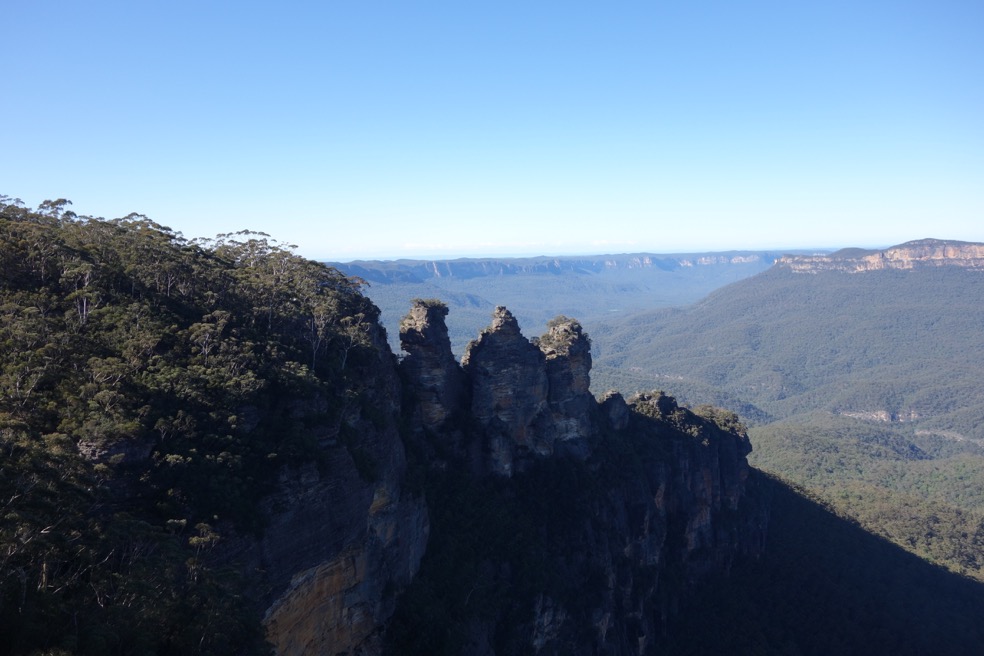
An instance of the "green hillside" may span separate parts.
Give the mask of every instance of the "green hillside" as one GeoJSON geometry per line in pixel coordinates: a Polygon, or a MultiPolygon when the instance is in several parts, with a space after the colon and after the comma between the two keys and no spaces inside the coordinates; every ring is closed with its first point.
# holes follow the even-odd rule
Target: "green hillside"
{"type": "Polygon", "coordinates": [[[710,401],[737,411],[754,425],[749,432],[755,449],[748,461],[806,487],[864,526],[916,554],[975,578],[984,579],[984,340],[984,272],[954,267],[848,273],[828,271],[803,275],[780,267],[721,289],[689,308],[649,312],[593,329],[596,357],[595,388],[661,388],[691,403],[710,401]]]}
{"type": "Polygon", "coordinates": [[[797,274],[778,268],[718,290],[685,311],[652,312],[594,327],[597,380],[603,378],[621,389],[661,387],[686,399],[696,390],[712,387],[777,419],[820,408],[838,414],[878,417],[909,424],[924,430],[954,432],[967,439],[984,439],[984,386],[979,385],[984,359],[984,275],[976,271],[948,267],[918,271],[876,271],[857,274],[826,272],[813,275],[797,274]]]}

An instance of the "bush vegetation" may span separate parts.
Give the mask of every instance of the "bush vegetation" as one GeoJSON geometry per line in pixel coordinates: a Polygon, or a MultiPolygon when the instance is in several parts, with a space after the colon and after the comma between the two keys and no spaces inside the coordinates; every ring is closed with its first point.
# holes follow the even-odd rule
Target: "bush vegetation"
{"type": "Polygon", "coordinates": [[[359,292],[360,283],[322,265],[303,259],[261,233],[244,232],[195,243],[139,215],[108,221],[74,214],[65,200],[45,202],[35,212],[0,196],[0,345],[0,518],[0,654],[62,649],[77,653],[260,653],[266,651],[248,580],[210,555],[226,534],[263,531],[264,518],[256,506],[284,464],[319,458],[314,427],[330,417],[296,409],[300,398],[331,416],[364,385],[358,367],[376,356],[368,334],[378,312],[359,292]]]}

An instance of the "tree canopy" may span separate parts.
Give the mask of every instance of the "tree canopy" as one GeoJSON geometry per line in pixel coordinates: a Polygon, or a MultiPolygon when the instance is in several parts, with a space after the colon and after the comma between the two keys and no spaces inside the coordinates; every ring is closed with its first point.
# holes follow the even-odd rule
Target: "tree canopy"
{"type": "Polygon", "coordinates": [[[208,552],[228,531],[262,531],[257,501],[270,488],[281,465],[318,457],[311,418],[291,407],[301,399],[318,399],[319,412],[336,413],[361,383],[353,368],[376,353],[371,333],[378,311],[360,292],[361,281],[299,256],[265,234],[246,231],[195,242],[137,213],[113,221],[77,215],[64,199],[43,202],[35,211],[4,195],[0,199],[0,441],[0,634],[5,636],[0,653],[20,653],[34,649],[65,649],[80,653],[264,651],[258,620],[242,594],[243,579],[213,564],[208,552]]]}

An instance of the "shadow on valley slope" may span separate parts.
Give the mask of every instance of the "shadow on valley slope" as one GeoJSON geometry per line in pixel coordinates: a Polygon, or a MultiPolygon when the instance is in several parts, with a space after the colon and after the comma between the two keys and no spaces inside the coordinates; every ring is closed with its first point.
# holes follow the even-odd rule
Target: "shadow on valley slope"
{"type": "Polygon", "coordinates": [[[937,567],[860,528],[856,523],[838,517],[826,507],[783,482],[755,470],[753,479],[771,499],[771,517],[765,553],[757,561],[737,563],[730,575],[707,586],[681,609],[680,622],[661,646],[667,654],[714,654],[718,653],[822,655],[874,654],[911,655],[938,654],[980,654],[984,638],[984,585],[937,567]]]}

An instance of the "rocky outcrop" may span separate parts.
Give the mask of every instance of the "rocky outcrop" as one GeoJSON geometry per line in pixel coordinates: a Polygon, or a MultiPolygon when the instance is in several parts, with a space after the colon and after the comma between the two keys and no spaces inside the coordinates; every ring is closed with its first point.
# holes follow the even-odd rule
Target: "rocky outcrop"
{"type": "Polygon", "coordinates": [[[788,269],[796,273],[818,273],[824,271],[834,271],[857,273],[890,269],[901,270],[912,270],[924,268],[949,267],[984,270],[984,244],[948,240],[924,239],[906,243],[881,250],[846,249],[827,255],[799,256],[785,256],[779,259],[777,266],[788,269]]]}
{"type": "Polygon", "coordinates": [[[735,553],[744,550],[756,552],[761,548],[764,535],[764,523],[748,532],[724,529],[720,516],[738,511],[749,472],[746,456],[751,452],[751,445],[745,433],[726,430],[710,419],[702,418],[679,406],[673,398],[661,393],[637,395],[630,399],[636,430],[666,433],[668,425],[699,439],[672,439],[665,442],[673,454],[667,458],[669,478],[666,485],[665,511],[685,517],[680,556],[690,577],[697,579],[714,571],[726,571],[735,553]]]}
{"type": "Polygon", "coordinates": [[[409,312],[401,322],[399,335],[402,348],[406,353],[401,365],[409,379],[413,381],[412,390],[415,395],[422,425],[431,430],[436,429],[444,424],[453,412],[460,409],[463,399],[463,373],[451,350],[445,318],[448,313],[447,306],[440,301],[430,300],[415,300],[409,312]]]}
{"type": "Polygon", "coordinates": [[[451,358],[442,303],[416,301],[401,326],[403,392],[385,350],[340,424],[323,430],[327,461],[284,471],[277,491],[266,500],[271,522],[260,539],[242,541],[237,556],[261,573],[271,590],[264,624],[278,654],[401,654],[399,631],[448,631],[412,620],[417,604],[456,604],[464,618],[454,629],[466,635],[456,653],[649,654],[687,589],[714,573],[726,572],[738,555],[759,553],[764,539],[765,511],[746,495],[748,440],[742,431],[678,407],[671,397],[655,393],[626,400],[613,391],[597,402],[590,393],[591,342],[576,320],[558,316],[541,337],[528,341],[508,309],[497,307],[491,323],[469,347],[460,367],[451,358]],[[425,497],[407,492],[407,460],[397,426],[416,454],[425,497]],[[462,552],[459,545],[487,527],[496,531],[462,552]],[[438,554],[418,573],[426,549],[438,554]],[[466,562],[442,561],[448,550],[466,562]],[[422,603],[413,586],[427,590],[422,603]]]}
{"type": "Polygon", "coordinates": [[[590,340],[576,320],[561,316],[549,321],[547,332],[534,342],[544,354],[548,381],[548,402],[550,414],[548,431],[552,441],[584,446],[584,437],[591,433],[596,402],[590,391],[590,371],[592,363],[590,349],[590,340]]]}
{"type": "MultiPolygon", "coordinates": [[[[627,401],[615,391],[596,401],[590,394],[590,341],[577,322],[562,316],[550,322],[546,334],[531,341],[523,337],[513,316],[500,306],[488,328],[469,347],[463,362],[473,434],[486,445],[486,467],[463,478],[453,462],[427,475],[435,483],[434,514],[459,520],[431,539],[439,561],[421,571],[421,586],[430,596],[407,603],[434,603],[434,587],[452,608],[426,611],[426,616],[454,614],[456,625],[435,633],[460,632],[459,645],[446,651],[464,654],[650,654],[666,632],[683,597],[711,575],[726,573],[736,558],[762,552],[768,510],[761,500],[747,494],[749,442],[735,415],[719,410],[700,417],[663,393],[640,394],[627,401]],[[468,607],[482,610],[469,616],[468,607]]],[[[407,635],[399,630],[390,637],[393,653],[433,639],[407,635]]],[[[414,616],[416,608],[404,608],[400,626],[428,632],[414,616]]]]}
{"type": "Polygon", "coordinates": [[[566,450],[586,455],[586,440],[593,430],[596,403],[590,392],[590,341],[577,321],[562,316],[550,322],[547,333],[531,341],[523,336],[515,318],[505,307],[497,307],[490,325],[468,347],[459,368],[452,355],[445,322],[447,307],[437,301],[416,301],[401,323],[401,342],[407,354],[400,367],[407,380],[420,427],[447,437],[445,447],[459,454],[477,452],[472,469],[491,471],[508,476],[531,455],[550,456],[560,444],[566,450]],[[481,427],[480,443],[464,444],[468,438],[457,428],[445,425],[450,416],[467,416],[481,427]]]}
{"type": "Polygon", "coordinates": [[[885,423],[903,423],[917,421],[923,417],[915,410],[901,411],[901,412],[882,409],[880,410],[843,410],[838,413],[843,416],[869,421],[885,423]]]}
{"type": "Polygon", "coordinates": [[[590,392],[590,340],[577,321],[561,316],[549,322],[547,332],[539,338],[528,340],[521,334],[517,321],[505,307],[497,307],[492,322],[467,348],[462,363],[470,404],[467,412],[482,428],[489,471],[508,476],[517,468],[521,469],[531,456],[548,456],[560,450],[586,456],[588,439],[593,435],[597,404],[590,392]]]}
{"type": "Polygon", "coordinates": [[[599,403],[601,411],[607,422],[614,430],[619,431],[624,430],[628,425],[630,417],[630,409],[623,396],[618,392],[614,390],[608,390],[601,398],[599,403]]]}
{"type": "Polygon", "coordinates": [[[491,325],[474,341],[468,345],[462,363],[471,391],[471,415],[484,430],[491,469],[500,474],[511,475],[517,457],[522,458],[531,452],[546,456],[553,451],[547,435],[537,427],[547,407],[548,383],[544,354],[521,334],[517,321],[507,309],[501,306],[496,308],[491,325]]]}
{"type": "MultiPolygon", "coordinates": [[[[751,448],[745,435],[724,429],[677,406],[673,398],[660,394],[642,394],[629,399],[630,417],[621,434],[640,441],[631,454],[632,465],[623,462],[624,472],[608,485],[607,501],[597,507],[599,523],[607,529],[592,529],[590,558],[613,584],[605,587],[594,608],[580,616],[568,604],[551,609],[554,617],[570,616],[567,623],[551,630],[555,640],[546,644],[538,654],[652,654],[660,638],[671,628],[676,609],[685,597],[711,575],[726,573],[738,557],[756,557],[764,548],[768,510],[761,500],[748,495],[746,487],[749,471],[745,457],[751,448]],[[576,630],[593,617],[594,644],[572,646],[576,630]]],[[[617,441],[624,438],[611,435],[607,439],[617,441]]]]}

